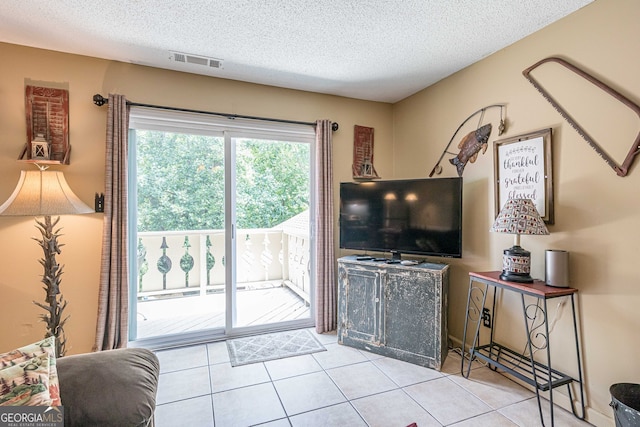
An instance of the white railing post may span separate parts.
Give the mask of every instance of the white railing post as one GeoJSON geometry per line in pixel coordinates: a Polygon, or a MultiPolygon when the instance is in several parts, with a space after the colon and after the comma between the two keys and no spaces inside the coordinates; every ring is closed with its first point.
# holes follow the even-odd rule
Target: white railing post
{"type": "Polygon", "coordinates": [[[200,290],[200,296],[205,296],[207,289],[206,290],[207,284],[207,249],[206,245],[207,235],[205,234],[201,234],[199,240],[199,254],[200,266],[199,270],[200,290]]]}

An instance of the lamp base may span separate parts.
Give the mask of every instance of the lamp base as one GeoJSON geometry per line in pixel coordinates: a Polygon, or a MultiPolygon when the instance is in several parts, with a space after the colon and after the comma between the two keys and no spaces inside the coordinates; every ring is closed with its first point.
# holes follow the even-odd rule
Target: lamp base
{"type": "Polygon", "coordinates": [[[503,251],[503,271],[499,278],[502,280],[523,283],[532,283],[533,279],[530,275],[530,252],[517,245],[503,251]]]}
{"type": "Polygon", "coordinates": [[[61,357],[65,355],[66,351],[66,337],[63,327],[70,316],[63,316],[63,312],[67,305],[67,301],[63,298],[60,289],[63,266],[58,264],[55,256],[60,253],[60,247],[64,245],[58,243],[59,233],[60,229],[54,229],[61,218],[57,216],[52,222],[51,215],[45,215],[43,221],[36,219],[36,227],[41,231],[42,239],[33,238],[39,243],[43,251],[43,258],[39,260],[44,269],[42,277],[43,288],[47,295],[45,300],[46,304],[34,301],[33,303],[47,311],[39,317],[47,324],[46,328],[45,339],[54,335],[56,344],[55,353],[56,357],[61,357]]]}
{"type": "Polygon", "coordinates": [[[509,272],[507,272],[503,270],[503,272],[499,277],[501,280],[506,281],[521,283],[533,283],[533,278],[528,274],[521,274],[509,272]]]}

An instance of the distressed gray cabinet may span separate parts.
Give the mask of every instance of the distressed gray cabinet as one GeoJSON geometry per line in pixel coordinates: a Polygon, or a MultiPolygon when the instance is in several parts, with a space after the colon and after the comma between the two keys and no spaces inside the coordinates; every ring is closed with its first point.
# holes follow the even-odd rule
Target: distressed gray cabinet
{"type": "Polygon", "coordinates": [[[349,256],[338,259],[338,343],[427,367],[440,370],[447,354],[448,264],[425,263],[409,266],[398,264],[388,264],[383,261],[365,260],[357,260],[355,256],[349,256]]]}

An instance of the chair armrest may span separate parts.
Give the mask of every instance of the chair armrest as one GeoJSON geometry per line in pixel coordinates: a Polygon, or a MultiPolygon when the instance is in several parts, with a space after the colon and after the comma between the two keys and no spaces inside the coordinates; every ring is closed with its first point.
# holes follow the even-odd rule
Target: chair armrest
{"type": "Polygon", "coordinates": [[[155,354],[148,349],[138,348],[126,348],[63,357],[57,360],[57,367],[61,400],[64,411],[66,427],[95,425],[106,426],[149,426],[154,415],[159,373],[159,361],[155,354]]]}

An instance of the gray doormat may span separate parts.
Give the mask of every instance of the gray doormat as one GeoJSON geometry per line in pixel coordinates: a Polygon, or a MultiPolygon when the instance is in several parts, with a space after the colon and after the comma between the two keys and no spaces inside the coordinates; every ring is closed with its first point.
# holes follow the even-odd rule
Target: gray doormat
{"type": "Polygon", "coordinates": [[[231,366],[237,366],[302,355],[322,351],[326,351],[326,349],[317,339],[310,330],[306,329],[297,330],[266,334],[229,340],[226,341],[230,358],[231,366]]]}

